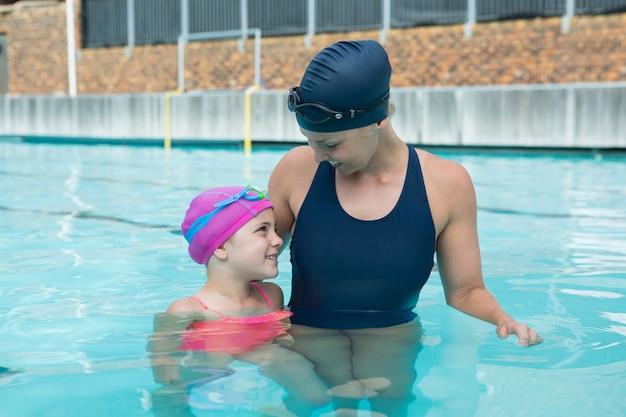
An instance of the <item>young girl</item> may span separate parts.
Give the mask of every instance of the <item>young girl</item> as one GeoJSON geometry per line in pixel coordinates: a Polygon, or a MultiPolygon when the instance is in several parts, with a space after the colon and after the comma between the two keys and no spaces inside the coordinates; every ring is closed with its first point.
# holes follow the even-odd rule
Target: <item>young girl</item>
{"type": "Polygon", "coordinates": [[[242,353],[269,342],[287,332],[287,319],[291,314],[283,309],[283,293],[279,286],[262,280],[276,277],[278,273],[278,253],[283,240],[276,234],[272,204],[263,193],[249,187],[222,187],[203,192],[192,201],[182,225],[183,234],[189,244],[188,251],[193,261],[206,266],[206,281],[203,287],[192,296],[175,301],[167,308],[167,313],[182,314],[197,313],[187,327],[189,331],[183,333],[183,350],[200,350],[235,354],[242,353]]]}
{"type": "Polygon", "coordinates": [[[251,186],[241,187],[223,187],[207,190],[193,199],[182,223],[182,232],[189,245],[187,250],[194,261],[206,266],[206,283],[193,295],[174,301],[167,309],[166,314],[158,314],[155,319],[155,332],[149,347],[156,381],[166,385],[189,386],[215,373],[216,368],[224,369],[234,359],[257,364],[262,374],[276,381],[292,395],[295,403],[317,405],[329,402],[327,388],[317,377],[310,362],[299,354],[286,349],[278,343],[278,339],[287,340],[290,312],[283,310],[283,292],[277,284],[263,281],[278,276],[277,258],[283,241],[276,233],[272,203],[263,192],[251,186]],[[193,352],[183,359],[184,367],[173,352],[193,352]]]}

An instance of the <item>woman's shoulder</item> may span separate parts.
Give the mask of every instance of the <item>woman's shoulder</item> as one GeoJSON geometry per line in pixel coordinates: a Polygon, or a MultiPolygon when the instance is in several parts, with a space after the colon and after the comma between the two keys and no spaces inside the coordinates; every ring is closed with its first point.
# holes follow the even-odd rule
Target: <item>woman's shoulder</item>
{"type": "Polygon", "coordinates": [[[269,187],[270,195],[273,201],[280,206],[281,203],[288,205],[295,196],[305,197],[301,194],[307,190],[315,174],[318,165],[314,159],[313,150],[307,146],[298,146],[289,150],[282,158],[275,167],[269,179],[269,187]]]}
{"type": "Polygon", "coordinates": [[[461,164],[426,151],[418,150],[426,190],[433,220],[435,224],[438,236],[453,219],[470,219],[476,216],[476,199],[474,187],[469,173],[461,164]]]}
{"type": "Polygon", "coordinates": [[[307,145],[300,145],[294,147],[287,151],[278,163],[277,167],[283,166],[287,166],[291,168],[297,167],[308,166],[316,166],[317,164],[314,160],[313,156],[313,152],[312,148],[307,145]]]}
{"type": "Polygon", "coordinates": [[[440,157],[430,152],[416,148],[425,181],[428,186],[430,182],[433,186],[451,188],[455,189],[459,188],[473,187],[469,173],[460,163],[440,157]]]}

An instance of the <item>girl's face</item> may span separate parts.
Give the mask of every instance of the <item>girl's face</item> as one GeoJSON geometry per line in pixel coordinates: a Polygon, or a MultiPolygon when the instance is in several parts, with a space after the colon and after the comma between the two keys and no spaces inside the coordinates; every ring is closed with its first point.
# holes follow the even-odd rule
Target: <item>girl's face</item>
{"type": "Polygon", "coordinates": [[[302,129],[302,133],[307,137],[309,145],[314,150],[314,157],[316,162],[328,161],[340,174],[348,175],[364,169],[370,161],[376,150],[378,141],[376,139],[378,132],[375,124],[361,128],[337,132],[325,133],[314,132],[302,129]]]}
{"type": "Polygon", "coordinates": [[[278,273],[278,260],[279,250],[282,244],[282,240],[275,231],[275,222],[273,209],[266,209],[247,223],[225,242],[224,247],[227,251],[229,263],[243,275],[254,280],[260,280],[277,277],[278,273]]]}

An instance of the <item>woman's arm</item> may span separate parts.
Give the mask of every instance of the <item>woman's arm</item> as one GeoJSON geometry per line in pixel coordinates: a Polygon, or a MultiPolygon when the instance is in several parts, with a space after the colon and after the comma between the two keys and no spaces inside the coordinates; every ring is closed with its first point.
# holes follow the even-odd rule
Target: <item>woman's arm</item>
{"type": "Polygon", "coordinates": [[[281,250],[288,246],[294,224],[301,206],[307,193],[318,165],[314,160],[312,149],[307,146],[298,146],[288,151],[278,163],[270,176],[268,187],[270,198],[274,206],[277,232],[284,242],[281,250]]]}
{"type": "Polygon", "coordinates": [[[445,192],[449,208],[447,222],[437,238],[437,262],[444,288],[447,304],[465,313],[495,325],[498,336],[504,338],[511,334],[517,335],[520,345],[529,346],[542,342],[535,331],[522,323],[517,322],[504,311],[494,296],[486,287],[483,279],[477,229],[477,208],[474,188],[470,176],[462,166],[452,163],[447,167],[445,192]]]}

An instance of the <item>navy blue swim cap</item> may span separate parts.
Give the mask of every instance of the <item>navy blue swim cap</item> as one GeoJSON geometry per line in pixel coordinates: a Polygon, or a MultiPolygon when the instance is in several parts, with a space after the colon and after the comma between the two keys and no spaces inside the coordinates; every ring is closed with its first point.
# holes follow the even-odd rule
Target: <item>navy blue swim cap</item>
{"type": "Polygon", "coordinates": [[[388,116],[388,98],[391,74],[391,67],[386,51],[378,42],[371,40],[343,41],[329,46],[315,56],[305,71],[299,87],[290,90],[289,104],[290,110],[295,111],[297,121],[300,127],[313,132],[334,132],[362,127],[381,121],[388,116]]]}

